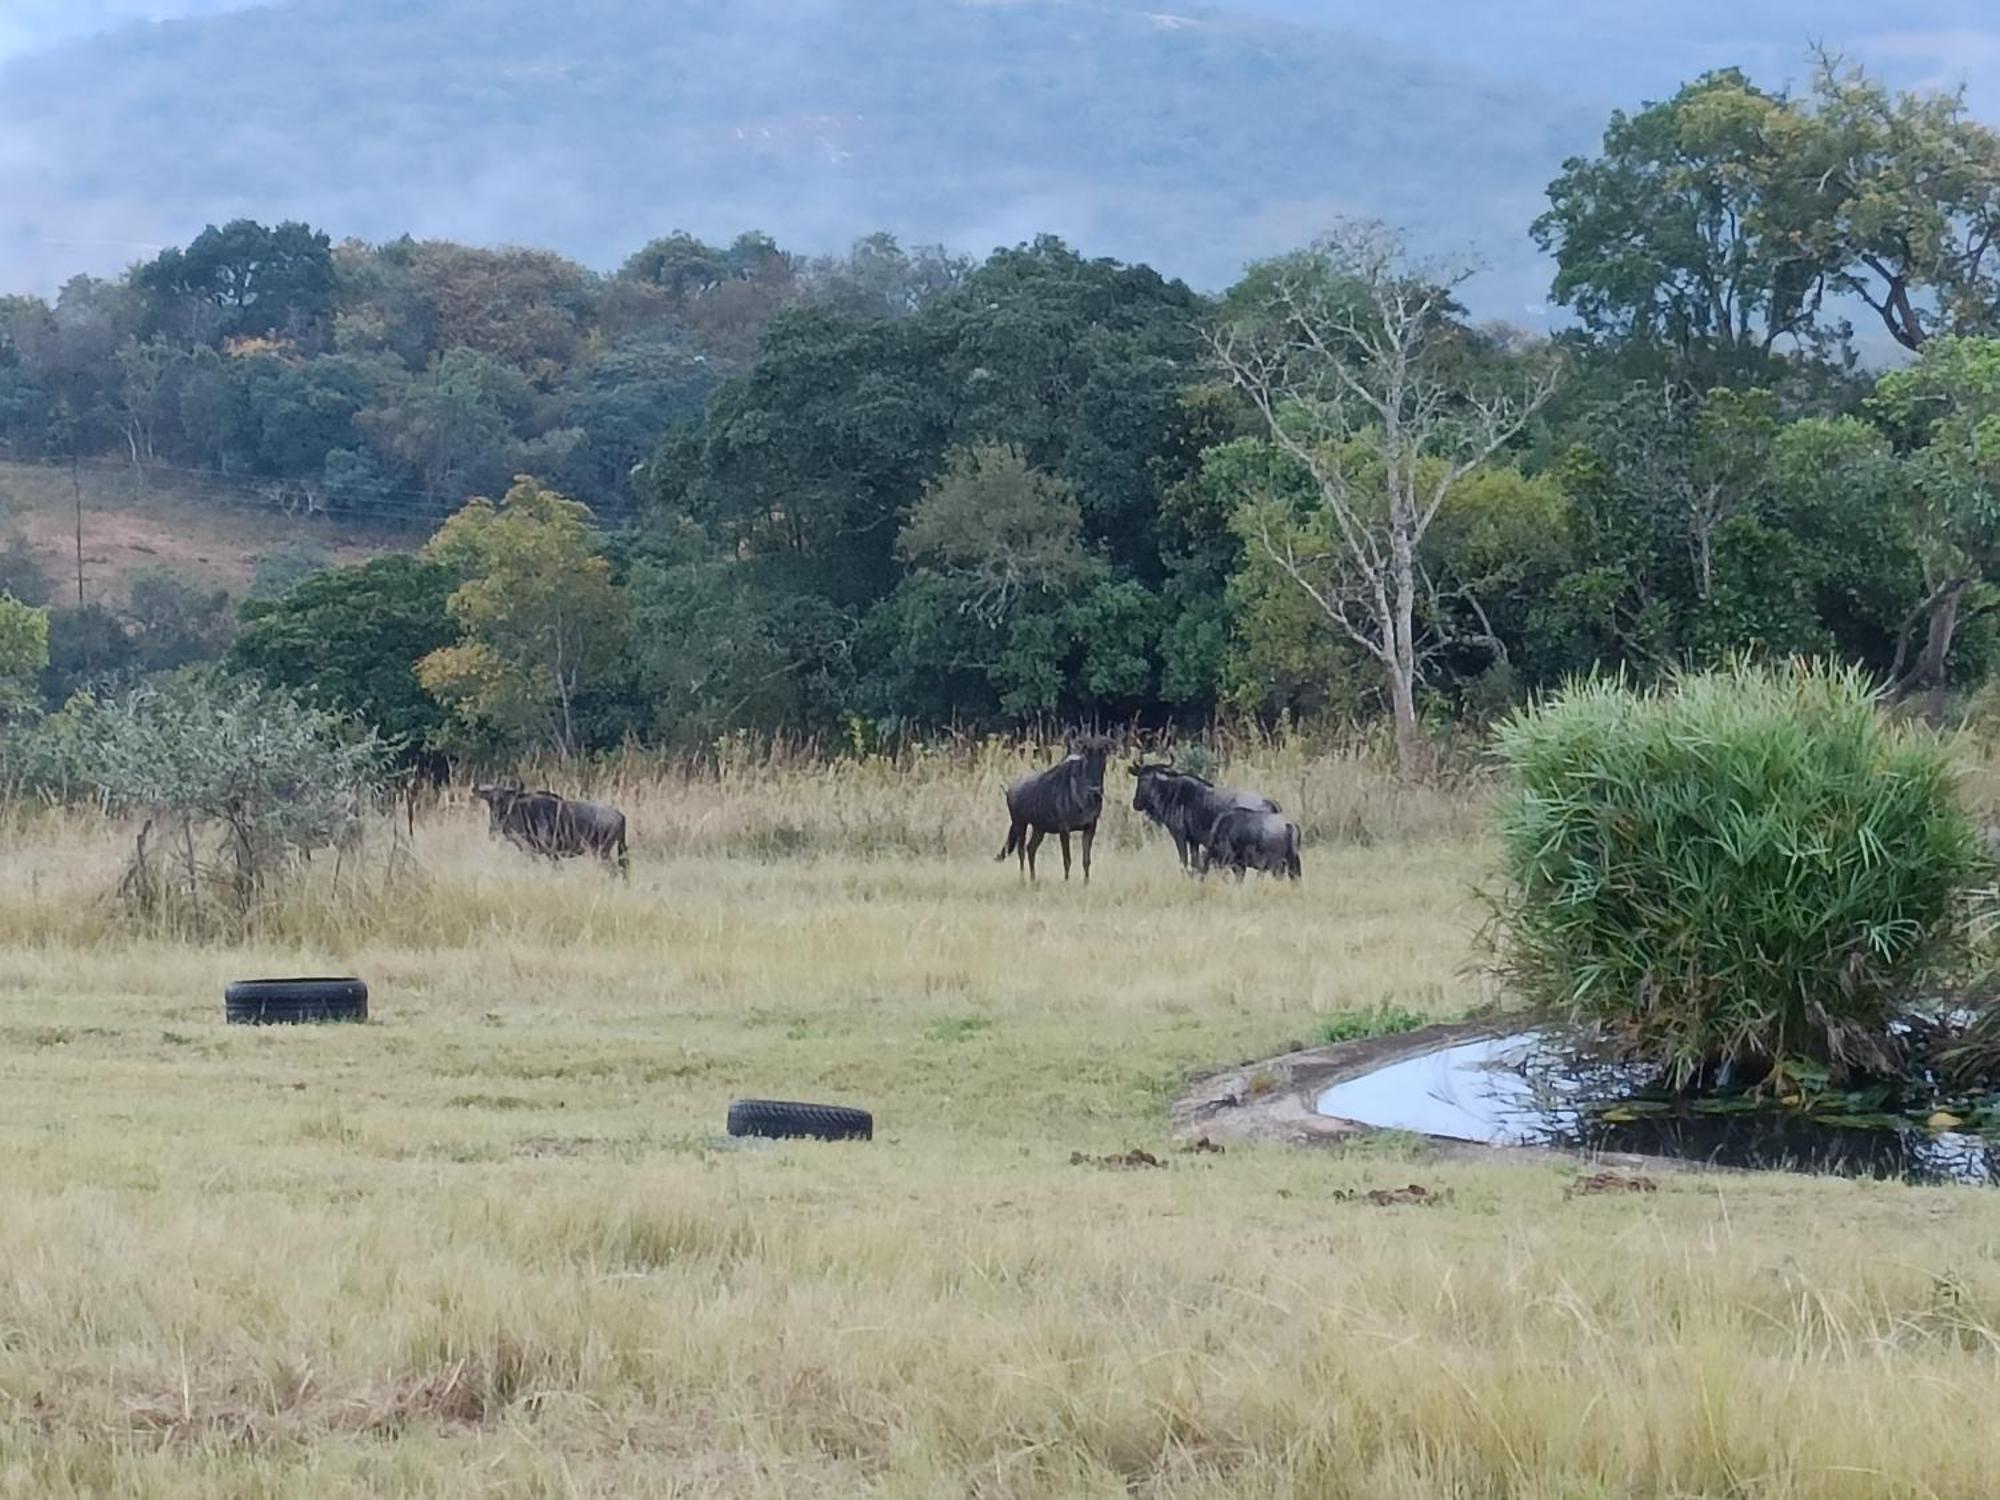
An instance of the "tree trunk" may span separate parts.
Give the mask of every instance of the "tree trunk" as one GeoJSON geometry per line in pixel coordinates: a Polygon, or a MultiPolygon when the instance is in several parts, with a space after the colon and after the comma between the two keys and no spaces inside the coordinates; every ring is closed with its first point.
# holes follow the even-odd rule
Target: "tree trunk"
{"type": "Polygon", "coordinates": [[[1414,698],[1416,671],[1414,616],[1416,590],[1414,544],[1406,526],[1392,523],[1391,554],[1393,598],[1385,643],[1388,648],[1385,663],[1388,674],[1399,775],[1408,783],[1425,780],[1429,772],[1429,757],[1417,721],[1414,698]]]}
{"type": "Polygon", "coordinates": [[[1934,720],[1942,717],[1947,661],[1955,634],[1957,619],[1964,595],[1972,582],[1968,577],[1951,581],[1934,599],[1929,615],[1925,644],[1915,663],[1897,677],[1891,687],[1891,696],[1898,701],[1904,701],[1922,686],[1930,688],[1926,712],[1934,720]]]}

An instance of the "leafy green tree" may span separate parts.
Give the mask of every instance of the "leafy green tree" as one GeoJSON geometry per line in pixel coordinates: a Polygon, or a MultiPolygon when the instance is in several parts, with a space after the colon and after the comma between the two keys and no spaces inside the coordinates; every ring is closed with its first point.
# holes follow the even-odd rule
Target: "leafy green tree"
{"type": "Polygon", "coordinates": [[[416,664],[457,641],[458,631],[446,609],[454,586],[453,574],[441,564],[406,555],[388,555],[358,565],[312,571],[280,595],[248,598],[240,608],[241,626],[229,654],[230,665],[372,727],[404,759],[416,757],[436,746],[446,721],[446,712],[418,680],[416,664]]]}
{"type": "Polygon", "coordinates": [[[497,488],[515,468],[514,461],[521,456],[516,430],[528,421],[534,397],[528,378],[491,355],[464,348],[452,348],[426,372],[359,415],[358,423],[382,452],[414,473],[426,492],[451,505],[470,493],[497,488]]]}
{"type": "Polygon", "coordinates": [[[447,569],[456,582],[446,606],[461,639],[424,656],[416,667],[419,681],[471,731],[496,734],[517,751],[544,746],[567,758],[581,750],[579,698],[618,669],[625,659],[627,607],[598,544],[589,509],[525,477],[518,480],[498,505],[476,498],[444,524],[425,549],[425,556],[447,569]]]}
{"type": "Polygon", "coordinates": [[[145,672],[163,672],[218,659],[226,652],[233,634],[234,618],[227,590],[207,588],[170,568],[158,566],[135,571],[127,581],[128,602],[126,612],[138,667],[145,672]]]}
{"type": "Polygon", "coordinates": [[[1558,263],[1555,293],[1598,338],[1661,345],[1679,351],[1699,381],[1769,376],[1758,364],[1781,346],[1819,353],[1843,343],[1850,331],[1828,303],[1844,293],[1871,307],[1892,339],[1913,351],[1934,335],[1992,333],[2000,316],[2000,270],[1989,251],[2000,226],[2000,134],[1969,116],[1962,94],[1900,93],[1823,55],[1807,95],[1797,98],[1760,91],[1735,69],[1710,74],[1634,116],[1614,114],[1599,157],[1571,159],[1550,189],[1551,209],[1535,223],[1536,238],[1558,263]]]}
{"type": "Polygon", "coordinates": [[[49,662],[49,622],[47,613],[8,596],[0,594],[0,715],[19,715],[37,702],[39,681],[49,662]]]}
{"type": "Polygon", "coordinates": [[[786,314],[769,329],[753,368],[715,393],[702,432],[653,463],[655,505],[668,517],[692,518],[727,552],[781,560],[794,588],[846,606],[870,604],[892,588],[896,579],[893,550],[899,523],[915,503],[945,447],[948,400],[920,363],[921,335],[914,321],[898,324],[809,309],[786,314]]]}
{"type": "Polygon", "coordinates": [[[1073,486],[1034,470],[1018,447],[988,444],[952,453],[943,474],[923,493],[900,534],[898,546],[902,556],[952,582],[962,611],[991,626],[1007,618],[1026,596],[1061,596],[1088,582],[1102,567],[1081,545],[1081,512],[1073,486]]]}
{"type": "Polygon", "coordinates": [[[149,298],[155,328],[185,343],[216,343],[233,338],[276,335],[294,339],[318,338],[334,309],[335,281],[330,237],[296,221],[269,228],[242,218],[219,228],[211,224],[184,249],[170,248],[132,274],[133,286],[149,298]]]}
{"type": "Polygon", "coordinates": [[[1554,298],[1574,310],[1585,329],[1601,338],[1664,346],[1688,360],[1706,351],[1720,358],[1705,374],[1752,368],[1783,342],[1810,346],[1823,334],[1818,321],[1828,274],[1837,266],[1791,232],[1799,217],[1776,184],[1780,159],[1800,152],[1810,124],[1787,98],[1757,89],[1740,71],[1713,72],[1635,115],[1614,112],[1598,158],[1571,158],[1549,190],[1551,206],[1533,225],[1536,241],[1557,260],[1554,298]]]}
{"type": "Polygon", "coordinates": [[[2000,332],[2000,271],[1990,250],[2000,230],[2000,133],[1970,115],[1963,92],[1892,92],[1878,81],[1823,54],[1813,82],[1809,132],[1781,178],[1788,201],[1808,204],[1804,223],[1790,225],[1794,238],[1833,271],[1833,284],[1869,305],[1898,344],[1915,351],[1937,335],[1986,335],[2000,332]]]}
{"type": "Polygon", "coordinates": [[[279,599],[304,579],[331,566],[332,555],[325,546],[309,538],[290,540],[268,553],[255,564],[245,602],[279,599]]]}
{"type": "Polygon", "coordinates": [[[1969,604],[1983,609],[1989,602],[2000,557],[2000,339],[1945,338],[1928,341],[1913,366],[1883,375],[1872,403],[1874,413],[1908,449],[1905,471],[1912,529],[1923,568],[1926,592],[1905,617],[1891,671],[1893,692],[1904,695],[1922,687],[1942,691],[1961,615],[1969,604]],[[1924,643],[1911,651],[1919,629],[1924,643]]]}
{"type": "Polygon", "coordinates": [[[123,621],[103,604],[57,607],[48,611],[48,666],[43,679],[43,704],[54,711],[78,692],[105,687],[118,682],[132,672],[137,662],[137,649],[123,621]]]}
{"type": "Polygon", "coordinates": [[[565,484],[579,492],[619,497],[627,507],[636,505],[634,479],[668,430],[697,423],[719,377],[710,362],[681,343],[665,337],[637,337],[608,348],[571,372],[561,391],[562,425],[582,435],[561,471],[565,484]]]}
{"type": "Polygon", "coordinates": [[[652,706],[654,731],[673,744],[705,745],[730,728],[749,727],[770,730],[799,726],[798,665],[787,652],[773,621],[775,601],[756,585],[752,570],[714,552],[697,529],[687,525],[656,541],[647,554],[633,562],[628,581],[634,650],[641,690],[652,706]]]}

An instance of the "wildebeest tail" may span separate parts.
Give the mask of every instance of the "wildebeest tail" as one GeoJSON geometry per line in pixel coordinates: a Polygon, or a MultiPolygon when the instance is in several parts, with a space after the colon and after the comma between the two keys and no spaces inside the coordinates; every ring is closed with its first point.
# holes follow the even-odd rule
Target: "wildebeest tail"
{"type": "Polygon", "coordinates": [[[1296,881],[1302,878],[1302,865],[1300,856],[1301,842],[1301,831],[1296,823],[1290,823],[1287,828],[1286,872],[1289,878],[1296,881]]]}
{"type": "Polygon", "coordinates": [[[1009,833],[1001,851],[996,856],[996,862],[1001,862],[1017,851],[1023,839],[1023,825],[1018,822],[1010,824],[1009,833]]]}

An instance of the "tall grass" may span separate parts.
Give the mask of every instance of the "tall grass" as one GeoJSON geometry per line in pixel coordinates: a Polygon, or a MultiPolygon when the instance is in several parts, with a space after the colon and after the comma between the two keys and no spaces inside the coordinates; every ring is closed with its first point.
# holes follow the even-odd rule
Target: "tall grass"
{"type": "Polygon", "coordinates": [[[1467,970],[1486,811],[1477,791],[1396,792],[1370,762],[1235,754],[1220,775],[1273,790],[1322,830],[1304,884],[1192,882],[1122,806],[1092,886],[1026,888],[994,862],[999,784],[1048,752],[994,748],[887,766],[773,761],[663,777],[635,761],[607,783],[640,832],[629,884],[578,861],[555,868],[488,840],[483,810],[454,800],[419,816],[411,887],[358,902],[317,859],[239,948],[126,927],[109,897],[131,830],[68,811],[0,813],[0,1487],[3,1500],[774,1499],[1132,1500],[1404,1500],[1736,1495],[1778,1500],[1984,1496],[2000,1459],[1994,1425],[1966,1419],[2000,1393],[2000,1194],[1730,1176],[1662,1182],[1658,1194],[1566,1198],[1567,1168],[1469,1163],[1401,1142],[1177,1154],[1165,1113],[1192,1075],[1389,1017],[1455,1017],[1487,996],[1467,970]],[[371,981],[367,1026],[249,1029],[221,1023],[226,979],[340,964],[371,981]],[[877,1112],[870,1145],[744,1147],[717,1140],[729,1098],[754,1093],[860,1103],[877,1112]],[[865,821],[914,818],[944,825],[945,853],[845,848],[865,821]],[[1418,1181],[1436,1206],[1379,1208],[1351,1190],[1418,1181]],[[1131,1173],[1070,1164],[1137,1145],[1170,1165],[1131,1173]],[[806,830],[799,855],[782,857],[753,836],[780,825],[806,830]],[[1371,843],[1339,837],[1341,807],[1365,819],[1371,843]]]}
{"type": "Polygon", "coordinates": [[[1949,748],[1920,727],[1889,725],[1861,675],[1838,667],[1737,665],[1638,693],[1615,681],[1590,682],[1509,721],[1499,735],[1512,784],[1499,813],[1508,889],[1502,910],[1508,975],[1524,994],[1608,1031],[1629,1051],[1660,1059],[1681,1084],[1733,1064],[1757,1073],[1782,1060],[1883,1074],[1896,1068],[1889,1023],[1963,957],[1968,893],[1983,868],[1973,823],[1962,808],[1949,748]]]}

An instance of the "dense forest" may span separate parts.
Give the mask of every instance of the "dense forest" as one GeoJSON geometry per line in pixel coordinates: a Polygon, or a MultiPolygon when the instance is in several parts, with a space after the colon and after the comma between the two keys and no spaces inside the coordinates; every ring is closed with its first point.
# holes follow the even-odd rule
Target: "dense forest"
{"type": "Polygon", "coordinates": [[[1551,342],[1466,317],[1459,268],[1414,260],[1383,230],[1351,224],[1207,297],[1145,266],[1092,258],[1049,236],[974,261],[873,236],[840,257],[803,257],[754,232],[723,246],[673,234],[600,276],[554,253],[410,239],[339,243],[304,223],[229,222],[106,280],[76,277],[53,299],[0,299],[0,452],[17,461],[114,460],[140,472],[201,473],[368,533],[405,536],[407,553],[296,576],[241,603],[149,597],[150,620],[61,605],[18,549],[1,550],[0,669],[15,672],[14,712],[210,656],[371,722],[411,754],[583,754],[629,741],[698,748],[736,730],[868,745],[906,733],[1044,720],[1200,724],[1220,715],[1316,725],[1394,718],[1407,754],[1423,726],[1480,719],[1573,672],[1614,668],[1640,677],[1738,654],[1827,653],[1862,664],[1900,695],[1979,685],[2000,659],[2000,251],[2000,140],[1951,97],[1899,93],[1830,61],[1796,94],[1724,70],[1608,124],[1599,150],[1567,162],[1533,228],[1573,324],[1551,342]],[[1859,332],[1899,351],[1892,369],[1869,371],[1853,353],[1859,332]]]}

